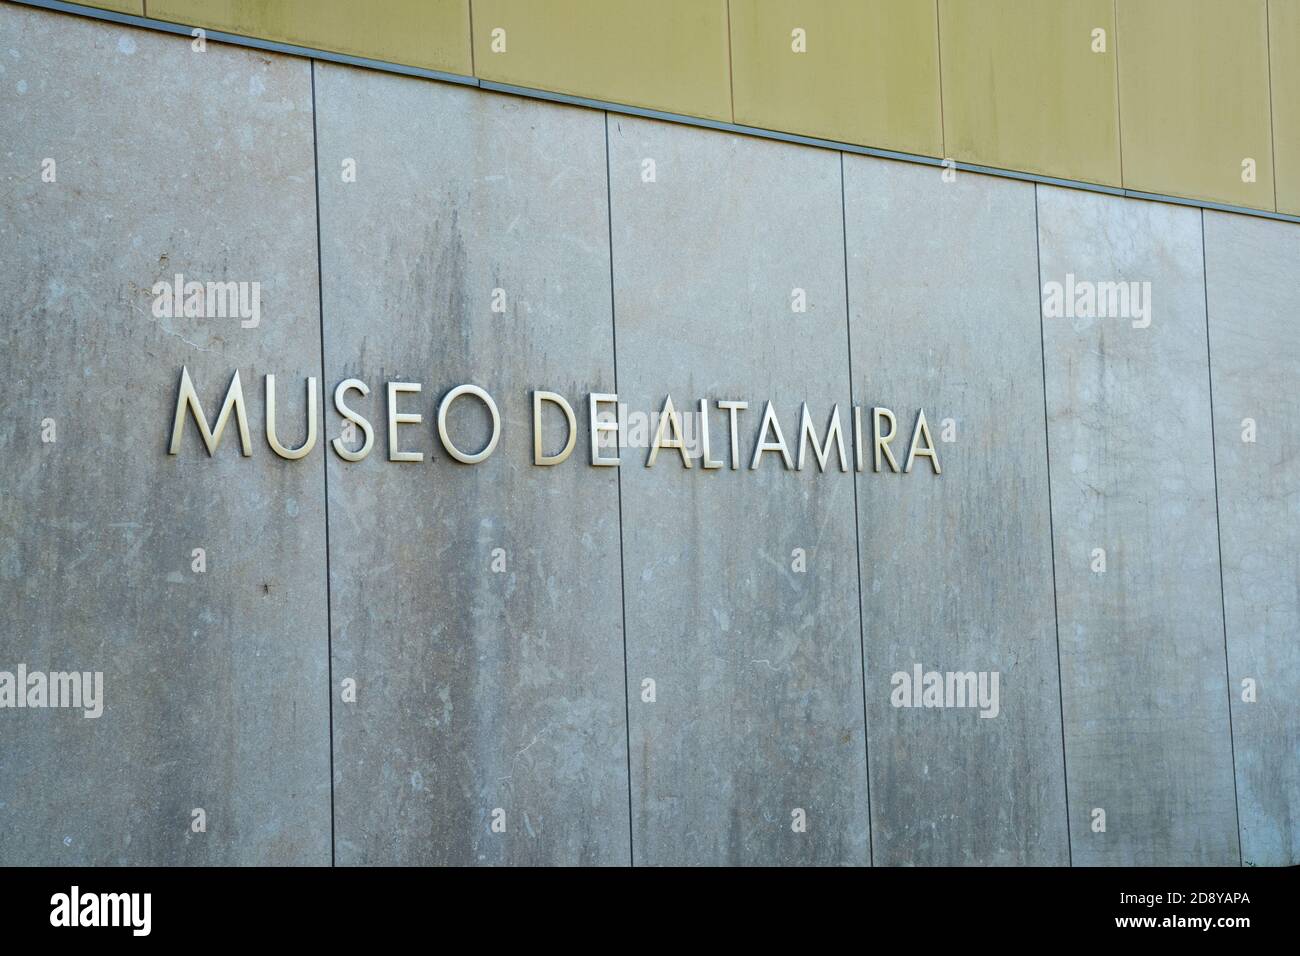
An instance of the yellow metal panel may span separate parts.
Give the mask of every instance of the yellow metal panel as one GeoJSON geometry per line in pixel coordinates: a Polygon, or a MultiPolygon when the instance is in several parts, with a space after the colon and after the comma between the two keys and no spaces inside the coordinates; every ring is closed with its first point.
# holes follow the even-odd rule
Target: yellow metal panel
{"type": "Polygon", "coordinates": [[[475,0],[472,6],[476,74],[483,79],[679,113],[730,121],[731,109],[726,0],[475,0]]]}
{"type": "Polygon", "coordinates": [[[741,124],[932,156],[943,155],[939,86],[937,19],[935,0],[730,0],[730,19],[735,121],[741,124]]]}
{"type": "Polygon", "coordinates": [[[85,5],[93,7],[141,16],[145,14],[143,0],[77,0],[85,5]]]}
{"type": "Polygon", "coordinates": [[[969,162],[1117,186],[1121,178],[1113,0],[940,0],[940,36],[945,140],[949,157],[969,162]]]}
{"type": "Polygon", "coordinates": [[[1269,32],[1271,44],[1272,99],[1277,198],[1277,211],[1300,215],[1300,0],[1269,0],[1269,32]]]}
{"type": "Polygon", "coordinates": [[[1128,188],[1273,210],[1274,200],[1266,0],[1118,0],[1118,60],[1124,179],[1128,188]],[[1255,182],[1244,181],[1246,161],[1253,161],[1255,182]]]}
{"type": "Polygon", "coordinates": [[[472,73],[470,41],[469,0],[240,0],[147,0],[147,12],[150,17],[228,32],[419,67],[468,75],[472,73]]]}

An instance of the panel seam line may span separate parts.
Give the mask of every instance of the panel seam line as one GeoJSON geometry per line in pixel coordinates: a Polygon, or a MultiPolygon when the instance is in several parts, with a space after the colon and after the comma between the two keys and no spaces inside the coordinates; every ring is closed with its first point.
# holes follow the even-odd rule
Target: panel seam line
{"type": "MultiPolygon", "coordinates": [[[[1272,0],[1265,0],[1266,54],[1269,118],[1271,173],[1273,185],[1273,208],[1275,212],[1279,212],[1281,203],[1278,193],[1278,173],[1276,159],[1276,141],[1273,94],[1273,80],[1271,62],[1271,6],[1272,0]]],[[[1208,327],[1207,329],[1207,345],[1208,343],[1208,327]]]]}
{"type": "Polygon", "coordinates": [[[731,0],[726,0],[727,57],[727,66],[729,93],[730,116],[733,123],[735,122],[735,94],[734,57],[732,41],[731,12],[730,4],[731,0]]]}
{"type": "MultiPolygon", "coordinates": [[[[330,866],[336,866],[334,774],[334,738],[332,656],[332,618],[329,527],[328,440],[322,432],[322,466],[324,491],[326,601],[327,623],[327,687],[329,704],[330,836],[330,866]]],[[[321,235],[320,168],[318,150],[318,116],[315,81],[315,60],[311,60],[310,67],[312,106],[312,140],[313,150],[317,261],[318,311],[320,331],[322,418],[324,418],[323,395],[327,389],[323,297],[323,260],[321,235]]]]}
{"type": "Polygon", "coordinates": [[[948,159],[946,144],[946,121],[944,105],[941,29],[941,13],[940,0],[935,0],[936,24],[936,48],[938,79],[937,83],[939,99],[941,149],[944,159],[948,159]]]}
{"type": "Polygon", "coordinates": [[[1123,147],[1122,99],[1120,84],[1120,36],[1118,6],[1118,0],[1113,0],[1112,7],[1112,23],[1114,39],[1114,65],[1117,145],[1119,165],[1119,181],[1122,189],[1125,183],[1124,174],[1123,147]]]}
{"type": "Polygon", "coordinates": [[[1217,438],[1215,433],[1212,362],[1210,334],[1208,294],[1208,271],[1206,249],[1205,216],[1202,210],[1201,221],[1203,283],[1206,331],[1208,393],[1211,431],[1211,444],[1214,482],[1217,561],[1220,581],[1221,611],[1224,641],[1225,681],[1228,699],[1228,721],[1238,848],[1239,866],[1244,866],[1244,852],[1241,841],[1241,825],[1235,755],[1235,738],[1232,713],[1233,693],[1231,667],[1229,658],[1226,613],[1226,590],[1224,585],[1223,556],[1217,466],[1217,438]]]}
{"type": "MultiPolygon", "coordinates": [[[[861,514],[858,493],[858,474],[855,455],[852,474],[855,512],[855,547],[856,551],[861,674],[862,682],[864,749],[868,835],[868,864],[874,867],[874,844],[871,801],[871,769],[869,753],[868,718],[866,682],[865,631],[862,597],[862,566],[860,532],[861,514]]],[[[853,371],[851,333],[851,315],[847,245],[847,220],[845,190],[844,153],[839,152],[840,175],[843,267],[845,298],[846,339],[851,417],[855,422],[857,413],[853,388],[853,371]]],[[[860,455],[861,449],[855,446],[855,451],[860,455]]]]}
{"type": "MultiPolygon", "coordinates": [[[[625,738],[627,765],[629,848],[629,867],[635,866],[632,788],[632,766],[630,752],[630,702],[628,661],[623,509],[621,482],[622,467],[615,469],[619,520],[619,558],[623,656],[623,685],[625,700],[625,738]]],[[[614,394],[618,395],[617,354],[612,222],[612,196],[609,137],[609,112],[602,113],[605,147],[605,164],[607,195],[607,226],[609,257],[610,300],[611,312],[611,354],[614,383],[614,394]]],[[[616,450],[620,461],[622,456],[621,434],[617,432],[619,446],[616,450]]],[[[590,439],[594,442],[598,441],[594,431],[590,439]]]]}
{"type": "Polygon", "coordinates": [[[1044,428],[1049,529],[1052,576],[1053,616],[1054,620],[1058,671],[1058,701],[1061,732],[1063,779],[1065,804],[1068,866],[1073,866],[1072,840],[1072,821],[1069,805],[1068,763],[1063,702],[1063,676],[1061,658],[1058,586],[1056,564],[1056,539],[1054,527],[1054,511],[1051,486],[1050,431],[1047,392],[1045,330],[1041,294],[1043,280],[1039,215],[1039,189],[1036,183],[1034,189],[1034,207],[1037,287],[1035,308],[1038,314],[1040,329],[1040,352],[1043,395],[1044,428]]]}

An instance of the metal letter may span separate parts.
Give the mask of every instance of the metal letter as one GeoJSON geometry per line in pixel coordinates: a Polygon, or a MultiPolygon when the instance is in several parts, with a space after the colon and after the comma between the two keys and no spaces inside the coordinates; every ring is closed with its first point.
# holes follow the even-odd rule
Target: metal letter
{"type": "Polygon", "coordinates": [[[422,422],[422,413],[397,413],[396,408],[396,398],[398,393],[419,393],[422,387],[420,383],[393,382],[389,381],[387,386],[388,436],[389,460],[396,462],[422,462],[424,457],[423,452],[405,452],[397,451],[397,424],[416,424],[422,422]]]}
{"type": "Polygon", "coordinates": [[[313,449],[317,435],[317,380],[314,376],[307,379],[307,435],[303,444],[297,449],[288,449],[278,441],[275,423],[276,413],[275,390],[275,374],[267,374],[265,378],[266,390],[266,436],[269,445],[277,455],[288,460],[297,460],[306,456],[313,449]]]}
{"type": "Polygon", "coordinates": [[[766,451],[780,451],[786,470],[793,468],[792,460],[770,400],[766,402],[758,439],[751,463],[751,470],[756,470],[759,466],[762,453],[766,451]],[[775,441],[767,441],[766,436],[770,427],[775,435],[775,441]]]}
{"type": "Polygon", "coordinates": [[[864,468],[863,462],[861,406],[853,406],[854,416],[855,439],[854,443],[855,467],[856,472],[862,472],[864,468]]]}
{"type": "Polygon", "coordinates": [[[807,447],[810,441],[817,459],[820,471],[824,472],[831,448],[831,439],[834,438],[838,450],[840,470],[845,473],[848,468],[839,415],[838,404],[834,405],[825,441],[819,447],[814,426],[805,401],[801,413],[801,433],[797,464],[798,471],[803,469],[807,447]]]}
{"type": "Polygon", "coordinates": [[[611,459],[600,455],[599,435],[606,432],[614,433],[616,451],[619,444],[619,425],[617,418],[612,422],[602,422],[598,420],[599,405],[606,403],[617,403],[617,393],[589,393],[589,416],[591,437],[590,462],[592,466],[605,467],[618,467],[622,459],[617,455],[611,459]]]}
{"type": "Polygon", "coordinates": [[[566,460],[573,450],[576,440],[576,421],[574,413],[567,400],[555,392],[534,390],[533,398],[534,465],[556,465],[566,460]],[[542,435],[541,408],[543,402],[549,402],[560,407],[566,417],[568,433],[566,443],[562,451],[553,456],[546,456],[543,451],[542,435]]]}
{"type": "Polygon", "coordinates": [[[374,435],[372,426],[368,421],[351,410],[344,402],[346,392],[350,389],[356,389],[363,397],[369,394],[369,388],[365,383],[357,379],[347,379],[339,382],[334,394],[335,407],[341,415],[361,428],[365,437],[362,447],[356,451],[349,450],[340,438],[333,439],[332,444],[337,454],[346,460],[352,462],[360,461],[367,457],[373,446],[374,435]]]}
{"type": "Polygon", "coordinates": [[[646,467],[650,467],[654,464],[659,448],[674,448],[679,451],[684,467],[688,469],[692,467],[690,459],[685,448],[679,419],[672,402],[671,396],[667,395],[661,411],[654,440],[646,462],[646,467]],[[671,426],[673,438],[664,438],[665,426],[671,426]]]}
{"type": "Polygon", "coordinates": [[[476,464],[488,458],[494,450],[499,440],[501,429],[500,416],[495,402],[487,392],[476,385],[464,384],[453,389],[445,396],[438,409],[437,418],[438,434],[445,449],[455,459],[467,464],[476,464]],[[465,394],[472,395],[484,402],[491,416],[492,422],[492,434],[484,448],[476,454],[468,455],[457,449],[448,436],[446,429],[446,414],[455,399],[465,394]]]}
{"type": "Polygon", "coordinates": [[[701,449],[702,453],[702,468],[706,470],[720,469],[723,465],[721,461],[710,458],[709,425],[707,399],[700,399],[699,404],[701,449]]]}
{"type": "Polygon", "coordinates": [[[911,472],[914,458],[919,457],[926,457],[930,459],[935,475],[941,474],[941,469],[938,461],[937,454],[926,420],[923,409],[918,410],[918,416],[904,470],[907,474],[911,472]],[[918,439],[924,434],[926,446],[925,450],[918,450],[918,439]]]}
{"type": "Polygon", "coordinates": [[[222,435],[232,407],[235,411],[240,436],[242,456],[251,458],[251,444],[239,372],[235,371],[217,419],[214,431],[210,430],[188,372],[187,367],[183,366],[179,394],[175,414],[169,454],[177,455],[179,451],[186,409],[192,412],[210,457],[213,455],[222,435]]]}
{"type": "Polygon", "coordinates": [[[896,418],[890,409],[878,407],[872,409],[873,423],[874,455],[874,471],[881,472],[881,457],[882,449],[894,473],[900,470],[891,450],[889,444],[896,435],[896,418]],[[880,424],[883,418],[888,418],[890,428],[887,435],[881,435],[880,424]]]}
{"type": "Polygon", "coordinates": [[[719,400],[716,404],[721,409],[726,409],[729,413],[730,451],[730,468],[736,471],[740,466],[740,458],[738,441],[737,412],[748,408],[750,404],[746,401],[726,400],[719,400]]]}

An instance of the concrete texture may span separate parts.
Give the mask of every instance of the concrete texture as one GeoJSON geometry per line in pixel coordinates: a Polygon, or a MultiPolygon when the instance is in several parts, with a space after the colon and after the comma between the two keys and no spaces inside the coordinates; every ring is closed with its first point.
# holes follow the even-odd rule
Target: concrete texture
{"type": "Polygon", "coordinates": [[[944,140],[948,156],[969,162],[1117,186],[1122,184],[1120,142],[1115,0],[1076,0],[1066,3],[1044,3],[1039,0],[939,0],[939,33],[942,43],[944,140]],[[1105,51],[1095,50],[1094,31],[1104,31],[1105,51]]]}
{"type": "Polygon", "coordinates": [[[659,0],[651,5],[634,0],[549,0],[545,5],[526,0],[479,0],[471,5],[475,75],[483,79],[728,121],[732,119],[727,0],[659,0]]]}
{"type": "MultiPolygon", "coordinates": [[[[403,69],[403,64],[469,74],[483,80],[856,144],[1092,183],[1122,184],[1118,122],[1123,117],[1123,187],[1300,215],[1300,0],[717,0],[474,0],[445,0],[149,0],[149,18],[368,58],[403,69]],[[1242,176],[1246,159],[1254,160],[1254,180],[1242,176]]],[[[143,14],[143,0],[101,0],[90,5],[143,14]]]]}
{"type": "Polygon", "coordinates": [[[1189,208],[1124,200],[1050,187],[1038,187],[1041,282],[1149,281],[1152,307],[1149,328],[1135,328],[1131,318],[1043,318],[1052,503],[1072,849],[1074,864],[1237,865],[1239,861],[1218,557],[1200,213],[1189,208]],[[1105,832],[1093,832],[1093,809],[1105,810],[1105,832]],[[1094,549],[1105,549],[1106,571],[1094,572],[1094,549]]]}
{"type": "MultiPolygon", "coordinates": [[[[365,462],[329,461],[330,557],[335,682],[357,680],[357,703],[335,703],[337,850],[339,863],[447,864],[625,864],[630,861],[617,474],[589,467],[585,433],[566,464],[532,466],[531,390],[548,389],[565,394],[585,430],[586,392],[614,390],[603,115],[318,63],[316,73],[327,381],[356,376],[371,385],[371,396],[351,401],[377,427],[376,449],[365,462]],[[435,405],[450,388],[469,381],[488,390],[502,411],[502,438],[492,457],[472,467],[456,462],[437,445],[435,405]],[[422,412],[424,424],[402,426],[402,449],[425,452],[422,464],[386,461],[384,381],[423,382],[423,394],[402,399],[402,410],[422,412]],[[341,163],[356,159],[357,182],[342,182],[341,163]],[[493,289],[503,289],[506,312],[492,312],[493,289]],[[496,809],[504,811],[505,832],[491,830],[496,809]]],[[[482,447],[489,430],[481,405],[462,399],[453,412],[452,435],[468,451],[482,447]]],[[[328,432],[338,434],[339,417],[330,411],[328,432]]],[[[564,441],[553,429],[548,452],[564,441]]]]}
{"type": "Polygon", "coordinates": [[[919,408],[924,408],[940,454],[941,477],[920,459],[911,474],[863,473],[857,478],[874,855],[877,865],[1064,865],[1068,860],[1041,357],[1037,308],[1034,186],[963,174],[944,184],[938,170],[845,156],[844,185],[855,401],[893,409],[905,447],[919,408]],[[908,709],[891,706],[891,674],[925,670],[1000,672],[998,716],[983,719],[976,710],[908,709]]]}
{"type": "Polygon", "coordinates": [[[295,444],[301,429],[303,376],[319,373],[310,67],[304,62],[215,45],[196,56],[187,41],[4,4],[0,9],[0,44],[5,66],[0,97],[0,394],[0,607],[0,669],[103,671],[105,702],[101,718],[57,710],[0,710],[0,864],[329,864],[330,802],[322,458],[287,462],[272,455],[262,435],[262,373],[274,372],[282,384],[280,432],[295,444]],[[256,457],[242,459],[233,425],[210,460],[191,421],[179,456],[165,454],[182,365],[188,366],[208,415],[214,415],[234,369],[242,372],[256,457]],[[244,329],[237,318],[155,318],[151,286],[177,273],[190,279],[261,282],[261,325],[244,329]],[[206,811],[207,833],[190,831],[195,808],[206,811]],[[192,571],[196,547],[206,550],[206,572],[192,571]],[[54,443],[42,442],[43,420],[54,419],[54,443]],[[45,158],[55,160],[53,183],[41,179],[45,158]]]}
{"type": "Polygon", "coordinates": [[[369,0],[364,5],[347,0],[278,0],[272,3],[237,0],[149,0],[149,17],[216,30],[461,74],[472,73],[469,0],[369,0]]]}
{"type": "MultiPolygon", "coordinates": [[[[836,153],[536,102],[211,44],[203,55],[175,38],[4,4],[0,18],[0,607],[0,671],[103,671],[105,713],[0,707],[0,864],[741,863],[1030,864],[1298,863],[1297,456],[1296,227],[970,176],[853,157],[836,153]],[[805,400],[820,433],[835,402],[851,454],[852,401],[893,408],[905,440],[924,406],[945,473],[919,461],[910,475],[785,470],[775,454],[749,469],[765,400],[771,399],[794,457],[805,400]],[[657,410],[670,393],[698,444],[697,400],[740,399],[740,469],[686,469],[670,448],[647,470],[644,420],[620,470],[589,467],[586,395],[616,389],[635,417],[657,410]],[[891,674],[911,667],[1000,673],[999,716],[890,706],[891,674]],[[456,463],[435,437],[437,400],[467,381],[488,388],[502,412],[501,442],[481,465],[456,463]],[[189,423],[177,457],[166,454],[181,366],[187,366],[211,420],[234,370],[242,376],[254,457],[242,459],[233,423],[212,459],[189,423]],[[1065,279],[1151,282],[1153,319],[1038,317],[1039,286],[1065,279]],[[155,316],[151,287],[174,278],[261,283],[261,322],[155,316]],[[580,425],[571,459],[550,469],[531,465],[533,389],[563,393],[580,425]],[[301,442],[304,377],[322,382],[318,446],[300,462],[275,457],[265,438],[263,375],[278,376],[281,441],[301,442]],[[353,375],[371,388],[348,399],[377,432],[369,459],[348,464],[327,446],[341,431],[332,388],[353,375]],[[400,427],[400,448],[425,454],[421,464],[388,462],[386,382],[423,382],[400,406],[425,420],[400,427]]],[[[487,435],[487,414],[470,399],[456,403],[449,430],[471,452],[487,435]]],[[[728,415],[710,412],[712,457],[729,459],[728,415]]],[[[563,446],[552,408],[545,451],[563,446]]]]}
{"type": "Polygon", "coordinates": [[[1128,189],[1204,199],[1265,210],[1275,210],[1272,103],[1294,100],[1293,88],[1271,88],[1268,0],[1115,0],[1121,132],[1121,150],[1124,184],[1128,189]],[[1243,161],[1253,160],[1254,178],[1244,176],[1243,161]]]}
{"type": "Polygon", "coordinates": [[[1276,184],[1277,212],[1300,216],[1300,97],[1285,93],[1300,88],[1300,0],[1269,0],[1267,15],[1272,98],[1272,123],[1276,184]]]}
{"type": "Polygon", "coordinates": [[[930,0],[834,0],[812,4],[798,0],[728,3],[731,66],[736,122],[746,126],[780,130],[932,156],[944,156],[936,4],[930,0]],[[793,54],[791,32],[794,27],[804,30],[806,52],[793,54]]]}
{"type": "Polygon", "coordinates": [[[1294,266],[1300,259],[1300,229],[1244,217],[1206,212],[1204,226],[1222,566],[1236,770],[1243,860],[1247,865],[1289,865],[1300,861],[1300,623],[1300,384],[1300,330],[1295,321],[1295,304],[1300,298],[1300,281],[1294,266]],[[1246,679],[1256,682],[1256,701],[1243,700],[1246,679]],[[1255,424],[1254,442],[1249,439],[1249,418],[1255,424]]]}
{"type": "MultiPolygon", "coordinates": [[[[806,400],[820,430],[838,402],[843,424],[851,428],[838,155],[648,121],[608,118],[619,395],[632,412],[658,411],[669,394],[679,410],[696,410],[699,398],[751,400],[739,421],[742,468],[703,472],[699,458],[689,472],[672,450],[647,469],[645,448],[625,448],[621,471],[634,853],[637,864],[866,864],[869,854],[853,485],[850,473],[784,470],[778,455],[768,454],[757,471],[748,470],[765,400],[771,399],[788,442],[797,441],[800,405],[806,400]],[[808,312],[792,313],[792,288],[806,290],[808,312]],[[794,549],[805,551],[806,572],[794,571],[794,549]],[[655,702],[641,698],[645,679],[655,681],[655,702]],[[642,179],[645,159],[655,160],[655,182],[642,179]],[[805,811],[806,832],[793,831],[795,810],[805,811]]],[[[712,455],[729,459],[728,416],[715,410],[710,417],[712,455]]]]}

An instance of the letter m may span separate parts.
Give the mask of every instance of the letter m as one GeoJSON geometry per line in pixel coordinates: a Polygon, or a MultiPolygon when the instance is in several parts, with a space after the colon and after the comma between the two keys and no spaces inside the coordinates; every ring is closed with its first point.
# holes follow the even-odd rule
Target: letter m
{"type": "Polygon", "coordinates": [[[82,694],[81,677],[79,672],[51,672],[49,676],[50,695],[53,701],[57,701],[61,706],[78,708],[82,707],[82,694]]]}
{"type": "Polygon", "coordinates": [[[802,471],[805,461],[805,456],[809,443],[812,446],[820,471],[824,472],[832,449],[832,440],[838,452],[840,470],[846,472],[848,468],[838,408],[838,404],[834,405],[824,442],[819,443],[814,425],[805,402],[802,406],[800,428],[800,442],[797,461],[797,469],[802,471]]]}
{"type": "Polygon", "coordinates": [[[179,394],[175,413],[169,455],[179,455],[181,441],[187,410],[193,414],[210,457],[214,454],[233,407],[235,411],[240,437],[243,457],[251,457],[251,442],[239,373],[235,371],[214,427],[210,429],[187,369],[183,366],[179,394]]]}
{"type": "Polygon", "coordinates": [[[1132,318],[1130,300],[1130,286],[1128,282],[1105,281],[1097,284],[1097,296],[1098,316],[1106,318],[1132,318]]]}
{"type": "Polygon", "coordinates": [[[216,317],[223,318],[236,316],[239,311],[239,285],[236,281],[215,282],[209,281],[206,286],[206,309],[207,317],[216,317]]]}
{"type": "Polygon", "coordinates": [[[116,927],[129,925],[132,908],[132,901],[130,895],[123,893],[117,894],[103,893],[101,897],[101,925],[116,927]]]}

